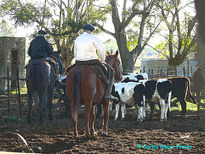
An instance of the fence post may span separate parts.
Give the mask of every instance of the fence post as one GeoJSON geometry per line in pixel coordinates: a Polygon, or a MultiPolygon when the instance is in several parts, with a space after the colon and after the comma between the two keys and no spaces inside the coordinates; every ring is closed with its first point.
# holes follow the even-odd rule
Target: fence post
{"type": "Polygon", "coordinates": [[[20,83],[19,78],[19,71],[17,66],[16,73],[17,79],[17,83],[18,97],[19,107],[20,117],[20,119],[22,114],[21,109],[21,100],[20,89],[20,85],[19,81],[20,83]]]}
{"type": "Polygon", "coordinates": [[[177,76],[177,66],[175,66],[175,76],[177,76]]]}
{"type": "Polygon", "coordinates": [[[183,72],[184,78],[186,75],[186,71],[184,66],[183,68],[183,72]]]}
{"type": "Polygon", "coordinates": [[[144,74],[146,70],[145,69],[145,65],[143,68],[143,72],[144,74]]]}
{"type": "Polygon", "coordinates": [[[187,76],[190,77],[190,62],[188,58],[187,63],[187,76]]]}
{"type": "Polygon", "coordinates": [[[7,100],[8,110],[8,114],[10,114],[10,85],[9,72],[9,67],[7,67],[7,98],[8,96],[7,100]]]}

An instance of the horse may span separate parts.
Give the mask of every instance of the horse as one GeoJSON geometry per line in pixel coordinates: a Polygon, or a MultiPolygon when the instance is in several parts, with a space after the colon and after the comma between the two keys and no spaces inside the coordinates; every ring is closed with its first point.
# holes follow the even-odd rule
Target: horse
{"type": "Polygon", "coordinates": [[[46,117],[45,112],[47,115],[47,106],[48,104],[49,112],[49,119],[53,121],[52,110],[52,101],[54,86],[59,74],[63,74],[64,70],[63,63],[62,65],[62,60],[61,51],[54,51],[50,56],[48,59],[38,59],[30,60],[30,61],[26,67],[26,83],[27,89],[28,105],[29,107],[28,112],[27,123],[31,125],[31,114],[32,110],[33,98],[35,98],[35,104],[40,106],[38,107],[39,113],[39,118],[41,123],[44,124],[45,122],[46,117]]]}
{"type": "Polygon", "coordinates": [[[198,115],[199,117],[200,102],[200,97],[202,93],[202,90],[205,89],[205,64],[201,64],[198,66],[197,67],[194,72],[193,79],[193,87],[196,93],[196,97],[198,104],[198,115]]]}
{"type": "MultiPolygon", "coordinates": [[[[84,64],[83,65],[79,65],[75,66],[68,72],[66,80],[66,91],[70,105],[70,107],[72,118],[73,129],[74,137],[78,137],[77,125],[78,121],[78,111],[80,104],[81,104],[85,105],[84,124],[84,126],[85,134],[88,138],[90,135],[94,137],[96,134],[94,127],[95,114],[94,111],[94,105],[99,104],[103,104],[104,115],[103,126],[103,135],[108,135],[108,131],[109,107],[109,100],[108,100],[104,98],[106,85],[105,84],[99,77],[94,67],[84,64]],[[91,126],[91,131],[89,125],[89,121],[91,126]]],[[[107,55],[105,60],[107,64],[108,64],[114,69],[115,73],[114,78],[116,81],[120,81],[122,79],[122,75],[120,67],[120,62],[118,58],[118,51],[116,51],[116,53],[111,55],[111,54],[107,55]]]]}

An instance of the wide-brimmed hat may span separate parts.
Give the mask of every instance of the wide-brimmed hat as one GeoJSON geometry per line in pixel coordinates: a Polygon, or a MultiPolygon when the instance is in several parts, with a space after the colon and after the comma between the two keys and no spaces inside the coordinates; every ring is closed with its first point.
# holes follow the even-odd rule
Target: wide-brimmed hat
{"type": "Polygon", "coordinates": [[[84,30],[88,30],[91,31],[91,32],[95,30],[95,27],[91,24],[85,24],[83,27],[84,30]]]}
{"type": "Polygon", "coordinates": [[[40,30],[39,29],[38,34],[45,35],[47,34],[47,32],[43,30],[40,30]]]}

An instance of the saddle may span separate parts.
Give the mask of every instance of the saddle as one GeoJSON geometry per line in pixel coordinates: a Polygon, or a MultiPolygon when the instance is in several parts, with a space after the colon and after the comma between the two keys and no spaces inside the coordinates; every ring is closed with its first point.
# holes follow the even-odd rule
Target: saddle
{"type": "Polygon", "coordinates": [[[107,64],[102,63],[95,60],[92,60],[88,61],[76,61],[76,63],[75,64],[68,67],[67,66],[66,72],[68,73],[73,67],[83,65],[89,65],[91,67],[95,68],[96,73],[102,82],[103,82],[107,85],[108,83],[107,78],[108,80],[109,72],[109,66],[108,68],[107,64]]]}
{"type": "Polygon", "coordinates": [[[46,61],[51,65],[51,69],[54,71],[51,71],[55,73],[54,74],[57,78],[58,74],[58,67],[56,66],[58,66],[56,62],[53,57],[44,57],[46,58],[36,59],[30,59],[28,63],[25,67],[27,70],[27,66],[28,67],[33,64],[36,65],[40,65],[45,61],[46,61]]]}

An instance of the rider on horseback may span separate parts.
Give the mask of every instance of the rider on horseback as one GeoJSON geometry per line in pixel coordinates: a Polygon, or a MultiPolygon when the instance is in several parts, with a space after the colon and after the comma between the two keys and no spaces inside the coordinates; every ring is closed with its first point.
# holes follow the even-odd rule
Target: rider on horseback
{"type": "Polygon", "coordinates": [[[52,54],[53,50],[52,47],[47,41],[44,36],[48,33],[42,30],[39,30],[38,33],[37,37],[33,40],[32,40],[28,50],[28,54],[31,58],[32,59],[41,59],[43,58],[48,57],[52,54]]]}
{"type": "MultiPolygon", "coordinates": [[[[74,57],[76,61],[76,65],[84,64],[93,65],[97,66],[97,70],[100,75],[100,76],[105,83],[106,85],[105,99],[117,99],[111,95],[112,88],[114,77],[114,71],[110,65],[106,63],[105,62],[105,50],[102,44],[97,37],[93,35],[93,31],[95,30],[94,26],[90,24],[85,24],[83,28],[85,30],[84,31],[81,35],[76,38],[74,46],[74,57]],[[95,51],[98,50],[97,52],[95,51]],[[98,57],[99,55],[99,59],[98,57]]],[[[67,69],[68,72],[72,67],[72,66],[67,69]]]]}
{"type": "Polygon", "coordinates": [[[29,55],[31,59],[30,58],[29,63],[35,63],[39,61],[40,60],[44,60],[50,62],[52,64],[55,71],[56,76],[58,76],[59,70],[59,66],[56,62],[51,56],[53,52],[53,48],[51,44],[45,39],[45,35],[48,33],[43,30],[39,30],[37,35],[36,38],[31,41],[28,51],[28,55],[29,55]]]}

